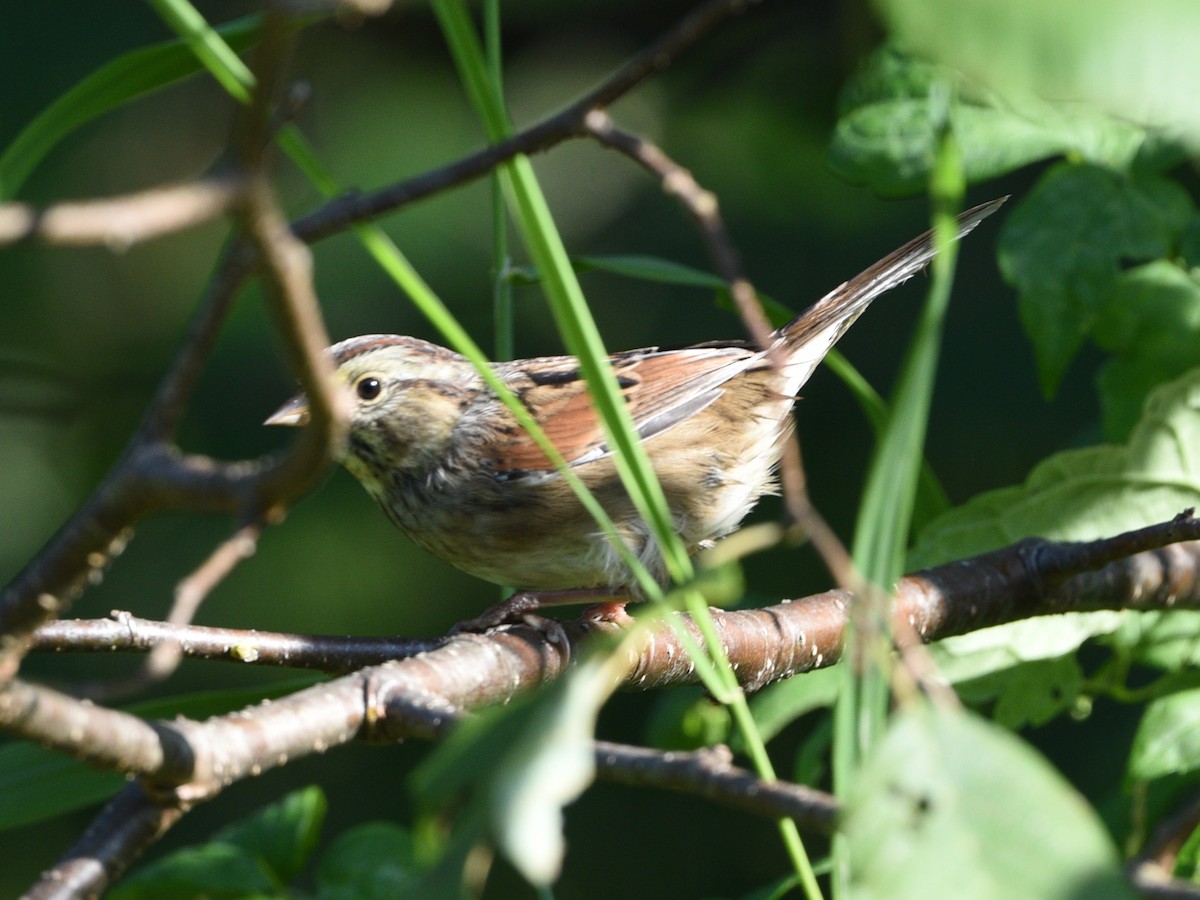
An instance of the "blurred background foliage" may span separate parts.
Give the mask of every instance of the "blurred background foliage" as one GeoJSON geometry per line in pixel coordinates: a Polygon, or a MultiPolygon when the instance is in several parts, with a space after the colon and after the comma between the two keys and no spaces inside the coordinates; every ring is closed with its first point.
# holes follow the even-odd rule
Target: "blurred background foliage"
{"type": "MultiPolygon", "coordinates": [[[[882,37],[865,2],[801,4],[775,2],[737,18],[613,108],[615,120],[654,139],[716,196],[756,287],[797,310],[929,225],[923,198],[884,200],[834,177],[825,162],[841,89],[882,37]]],[[[87,496],[122,448],[185,328],[229,230],[223,222],[126,250],[19,247],[0,250],[0,579],[10,579],[87,496]]],[[[198,616],[201,624],[304,632],[430,635],[493,602],[497,591],[432,559],[400,537],[350,477],[339,471],[264,536],[257,554],[219,587],[198,616]]],[[[995,222],[964,243],[926,452],[955,504],[985,489],[1018,482],[1048,452],[1099,438],[1098,410],[1092,383],[1099,355],[1084,350],[1052,400],[1043,399],[1033,352],[1021,333],[1012,291],[1002,284],[994,259],[995,222]]],[[[384,19],[349,28],[330,22],[303,33],[293,70],[313,91],[297,122],[343,185],[370,191],[480,148],[483,141],[429,11],[421,4],[403,4],[384,19]]],[[[720,895],[766,881],[785,866],[772,827],[746,817],[730,830],[727,813],[691,799],[600,784],[567,812],[568,841],[592,851],[569,854],[557,897],[594,896],[594,884],[627,897],[720,895]]],[[[35,204],[124,192],[196,176],[217,163],[230,133],[235,104],[207,79],[199,76],[137,101],[81,129],[31,176],[19,198],[35,204]]],[[[679,2],[558,4],[523,0],[504,7],[506,88],[517,127],[558,108],[651,41],[693,5],[679,2]]],[[[572,254],[647,254],[711,269],[691,221],[639,169],[591,144],[575,141],[536,158],[535,165],[572,254]]],[[[67,1],[9,8],[0,44],[9,77],[0,80],[0,146],[78,79],[121,52],[169,37],[156,17],[136,3],[96,8],[67,1]]],[[[293,388],[256,290],[249,288],[230,317],[181,435],[186,449],[231,458],[266,453],[290,438],[259,424],[293,388]]],[[[405,817],[405,777],[427,748],[350,746],[239,786],[193,813],[163,842],[163,850],[191,842],[297,785],[320,782],[329,794],[328,836],[361,819],[405,817]]],[[[482,344],[490,346],[490,192],[480,181],[385,217],[385,229],[482,344]]],[[[172,586],[231,530],[229,520],[176,513],[145,520],[127,552],[71,612],[89,618],[117,609],[157,618],[169,607],[172,586]]],[[[741,325],[707,293],[589,272],[583,285],[611,350],[740,336],[741,325]]],[[[848,541],[870,446],[870,432],[844,386],[821,370],[805,388],[798,419],[812,495],[844,540],[848,541]]],[[[333,339],[373,331],[437,337],[347,235],[315,246],[317,285],[333,339]]],[[[840,347],[886,396],[923,290],[919,279],[873,307],[840,347]]],[[[11,896],[57,856],[88,819],[73,815],[1,837],[0,896],[11,896]]],[[[830,585],[811,549],[775,550],[747,562],[749,584],[760,599],[802,595],[830,585]]],[[[162,694],[256,685],[292,675],[212,663],[185,664],[162,694]]],[[[516,292],[516,349],[520,356],[557,352],[560,346],[537,287],[516,292]]],[[[58,683],[113,676],[136,667],[136,658],[31,657],[27,673],[58,683]]],[[[657,697],[618,696],[603,712],[602,737],[643,740],[657,697]]],[[[1077,785],[1118,785],[1123,759],[1091,753],[1064,766],[1077,785]]],[[[1116,734],[1130,723],[1098,715],[1082,725],[1051,725],[1037,736],[1053,755],[1058,737],[1079,745],[1093,730],[1116,734]]],[[[278,177],[289,213],[299,217],[320,199],[283,165],[278,177]]],[[[1027,170],[974,190],[970,203],[1025,190],[1036,173],[1027,170]]],[[[246,14],[248,4],[198,3],[212,23],[246,14]]],[[[502,867],[488,890],[491,896],[530,896],[502,867]]],[[[801,722],[778,743],[786,760],[808,733],[801,722]]]]}

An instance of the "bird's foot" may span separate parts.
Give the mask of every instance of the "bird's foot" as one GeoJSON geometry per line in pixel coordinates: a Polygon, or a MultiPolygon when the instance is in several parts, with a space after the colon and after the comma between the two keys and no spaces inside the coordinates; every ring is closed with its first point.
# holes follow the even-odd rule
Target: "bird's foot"
{"type": "MultiPolygon", "coordinates": [[[[624,605],[627,599],[605,588],[518,592],[490,607],[478,616],[460,621],[451,629],[450,634],[471,633],[484,633],[502,625],[528,623],[532,620],[548,621],[543,617],[531,615],[537,610],[552,606],[567,605],[596,601],[602,601],[586,609],[584,616],[622,623],[630,618],[624,611],[624,605]]],[[[533,625],[540,630],[546,630],[540,625],[533,625]]]]}

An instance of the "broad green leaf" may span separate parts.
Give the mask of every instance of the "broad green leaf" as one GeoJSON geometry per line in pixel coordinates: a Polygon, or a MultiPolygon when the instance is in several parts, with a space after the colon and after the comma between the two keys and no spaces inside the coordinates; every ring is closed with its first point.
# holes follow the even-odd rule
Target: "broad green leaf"
{"type": "Polygon", "coordinates": [[[764,740],[770,740],[792,722],[811,711],[831,706],[836,699],[842,684],[842,677],[833,666],[800,674],[768,686],[750,698],[750,707],[764,740]]]}
{"type": "Polygon", "coordinates": [[[394,898],[416,896],[416,889],[422,877],[416,858],[413,839],[408,831],[392,823],[374,822],[358,826],[339,835],[321,857],[316,872],[316,900],[390,900],[394,898]]]}
{"type": "Polygon", "coordinates": [[[1015,667],[988,679],[987,689],[996,693],[996,701],[993,711],[993,719],[1000,725],[1015,731],[1025,727],[1043,725],[1073,708],[1081,690],[1084,678],[1082,668],[1073,654],[1055,659],[1038,660],[1015,667]]]}
{"type": "MultiPolygon", "coordinates": [[[[97,771],[74,759],[29,743],[13,742],[0,748],[0,830],[26,825],[94,804],[110,797],[128,782],[121,774],[97,771]]],[[[164,718],[179,715],[199,719],[228,712],[262,700],[281,696],[311,685],[320,679],[314,676],[292,679],[264,688],[198,693],[161,699],[128,706],[125,711],[148,718],[164,718]]]]}
{"type": "Polygon", "coordinates": [[[1016,205],[1004,224],[999,243],[999,261],[1005,276],[1019,291],[1019,306],[1025,330],[1034,344],[1043,390],[1051,396],[1113,291],[1123,262],[1150,260],[1172,252],[1194,208],[1182,186],[1151,174],[1127,178],[1096,166],[1061,163],[1048,170],[1034,189],[1016,205]]]}
{"type": "Polygon", "coordinates": [[[1200,111],[1195,102],[1194,85],[1200,82],[1200,57],[1195,53],[1194,36],[1200,32],[1200,6],[1189,0],[1145,0],[1136,4],[1121,0],[1005,0],[879,0],[877,5],[894,40],[907,51],[953,68],[1019,106],[1031,97],[1098,107],[1116,118],[1181,134],[1195,143],[1200,136],[1200,111]]]}
{"type": "MultiPolygon", "coordinates": [[[[927,184],[932,166],[936,135],[928,99],[904,99],[873,103],[847,113],[837,122],[827,161],[835,174],[853,184],[863,184],[888,197],[915,194],[927,184]]],[[[1065,141],[1047,129],[1004,112],[961,103],[950,116],[957,136],[961,135],[964,171],[969,181],[978,182],[994,178],[1032,162],[1061,154],[1067,149],[1065,141]]]]}
{"type": "Polygon", "coordinates": [[[1124,879],[1118,854],[1096,814],[1044,759],[1010,733],[960,710],[917,707],[900,712],[865,767],[851,795],[845,827],[852,865],[849,896],[858,900],[951,897],[1004,900],[1015,897],[1044,898],[1121,898],[1133,896],[1124,879]]]}
{"type": "MultiPolygon", "coordinates": [[[[1085,540],[1108,536],[1170,518],[1182,510],[1200,503],[1200,369],[1151,393],[1142,419],[1126,444],[1099,446],[1064,452],[1046,459],[1034,469],[1024,485],[987,492],[933,521],[921,534],[910,556],[910,567],[916,569],[985,552],[1033,535],[1059,540],[1085,540]]],[[[1015,623],[947,640],[945,650],[936,651],[954,681],[999,671],[1030,659],[1050,659],[1067,653],[1091,637],[1113,634],[1127,614],[1104,613],[1043,617],[1029,623],[1015,623]]]]}
{"type": "Polygon", "coordinates": [[[1040,725],[1073,707],[1082,685],[1082,670],[1072,655],[1086,640],[1118,631],[1125,618],[1120,612],[1101,611],[1076,615],[1044,617],[980,630],[938,642],[929,648],[941,676],[952,684],[961,698],[974,707],[994,701],[993,718],[1012,730],[1028,725],[1040,725]]]}
{"type": "Polygon", "coordinates": [[[181,849],[138,870],[112,894],[125,900],[136,898],[166,898],[283,896],[285,885],[300,873],[317,841],[326,810],[325,796],[319,788],[311,787],[290,794],[280,802],[268,805],[244,821],[227,826],[205,844],[181,849]]]}
{"type": "Polygon", "coordinates": [[[565,851],[562,808],[582,794],[594,777],[594,751],[593,738],[598,710],[614,688],[610,666],[595,657],[576,667],[551,690],[541,697],[533,709],[535,717],[522,732],[517,742],[495,760],[489,786],[489,809],[494,837],[500,849],[532,885],[548,885],[558,877],[565,851]]]}
{"type": "Polygon", "coordinates": [[[1200,687],[1169,695],[1151,702],[1146,708],[1134,739],[1128,760],[1127,781],[1148,781],[1169,775],[1189,773],[1200,767],[1200,687]]]}
{"type": "Polygon", "coordinates": [[[1200,610],[1172,610],[1168,612],[1125,613],[1118,629],[1104,639],[1104,643],[1113,645],[1142,665],[1150,666],[1169,672],[1200,670],[1200,610]]]}
{"type": "Polygon", "coordinates": [[[1184,264],[1190,268],[1200,267],[1200,212],[1193,214],[1187,222],[1179,241],[1179,254],[1184,264]]]}
{"type": "MultiPolygon", "coordinates": [[[[988,678],[1025,663],[1056,659],[1072,652],[1088,639],[1117,631],[1124,621],[1123,614],[1113,611],[1101,611],[1074,615],[1045,617],[979,630],[939,641],[930,648],[941,675],[957,687],[974,682],[977,688],[986,688],[988,678]]],[[[976,693],[972,695],[987,700],[997,693],[976,693]]]]}
{"type": "Polygon", "coordinates": [[[833,739],[833,714],[824,714],[796,752],[792,766],[792,780],[799,784],[818,785],[824,782],[830,766],[830,752],[833,739]]]}
{"type": "Polygon", "coordinates": [[[1124,439],[1139,419],[1147,394],[1156,386],[1200,365],[1200,284],[1195,275],[1166,260],[1157,261],[1120,273],[1108,300],[1099,310],[1092,335],[1097,344],[1116,356],[1106,362],[1099,375],[1099,382],[1106,434],[1112,439],[1124,439]]]}
{"type": "Polygon", "coordinates": [[[427,808],[445,805],[454,795],[471,788],[485,809],[492,839],[523,876],[534,884],[549,884],[556,877],[566,848],[562,833],[562,808],[581,793],[592,780],[594,767],[593,736],[598,709],[613,689],[611,664],[595,655],[533,698],[522,699],[506,707],[487,710],[456,728],[435,754],[416,771],[410,783],[419,802],[427,808]]]}
{"type": "Polygon", "coordinates": [[[1200,505],[1200,370],[1194,370],[1181,378],[1158,388],[1149,396],[1142,418],[1126,444],[1097,446],[1055,454],[1037,465],[1023,485],[987,492],[938,518],[923,531],[909,558],[913,569],[986,552],[1033,535],[1060,540],[1087,540],[1111,535],[1173,517],[1183,509],[1200,505]]]}
{"type": "Polygon", "coordinates": [[[193,900],[200,897],[216,900],[223,898],[242,900],[257,897],[282,897],[281,885],[276,884],[258,856],[245,848],[213,841],[201,846],[184,848],[138,869],[108,894],[114,900],[193,900]]]}
{"type": "Polygon", "coordinates": [[[966,176],[972,183],[994,178],[1036,161],[1059,155],[1069,155],[1124,170],[1133,164],[1147,140],[1145,129],[1076,104],[1053,104],[1028,98],[1020,106],[1003,101],[960,78],[955,73],[905,55],[890,46],[878,51],[844,91],[842,109],[827,158],[835,173],[853,183],[862,183],[886,195],[915,194],[929,182],[937,137],[935,86],[954,83],[958,98],[949,111],[949,123],[960,146],[966,176]]]}
{"type": "MultiPolygon", "coordinates": [[[[82,125],[134,99],[195,74],[202,70],[202,65],[183,41],[175,40],[131,51],[106,64],[87,76],[50,105],[22,130],[0,156],[0,200],[12,199],[38,164],[59,142],[82,125]]],[[[253,15],[226,24],[217,29],[234,50],[242,52],[257,43],[261,22],[261,15],[253,15]]]]}
{"type": "MultiPolygon", "coordinates": [[[[693,750],[729,741],[732,724],[729,710],[716,702],[698,687],[687,686],[664,692],[658,698],[646,726],[645,740],[648,745],[665,750],[693,750]]],[[[769,736],[763,735],[765,741],[769,736]]]]}
{"type": "Polygon", "coordinates": [[[319,787],[312,786],[292,793],[280,801],[269,805],[250,818],[230,825],[215,834],[213,841],[240,847],[256,855],[281,884],[286,884],[301,873],[318,841],[327,809],[327,803],[324,793],[319,787]]]}

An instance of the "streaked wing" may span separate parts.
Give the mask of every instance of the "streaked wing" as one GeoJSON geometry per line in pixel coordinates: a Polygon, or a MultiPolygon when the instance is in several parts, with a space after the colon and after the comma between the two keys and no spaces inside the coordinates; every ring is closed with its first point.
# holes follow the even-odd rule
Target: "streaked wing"
{"type": "MultiPolygon", "coordinates": [[[[734,342],[727,345],[661,351],[654,348],[621,353],[610,359],[639,436],[645,440],[708,407],[720,396],[724,383],[756,363],[761,355],[734,342]]],[[[573,358],[534,360],[509,381],[516,394],[535,415],[546,434],[570,465],[579,465],[602,458],[610,452],[584,380],[573,358]]],[[[499,446],[494,468],[498,476],[510,478],[553,470],[553,465],[529,435],[519,428],[499,446]]]]}

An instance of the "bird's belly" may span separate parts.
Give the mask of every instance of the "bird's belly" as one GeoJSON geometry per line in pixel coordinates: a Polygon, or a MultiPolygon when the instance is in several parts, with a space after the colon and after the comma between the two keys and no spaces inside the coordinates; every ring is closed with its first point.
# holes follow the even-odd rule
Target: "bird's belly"
{"type": "MultiPolygon", "coordinates": [[[[485,476],[472,479],[402,478],[393,473],[390,488],[375,495],[395,524],[424,549],[460,569],[488,581],[529,590],[607,587],[626,590],[635,584],[623,554],[584,508],[563,478],[554,473],[502,482],[485,476]]],[[[759,498],[773,488],[772,472],[778,456],[778,429],[763,428],[760,435],[743,435],[737,446],[715,451],[709,442],[675,442],[671,452],[652,453],[675,526],[689,552],[735,529],[759,498]]],[[[661,550],[623,488],[610,458],[579,466],[575,470],[607,512],[625,548],[664,586],[669,580],[661,550]]]]}

